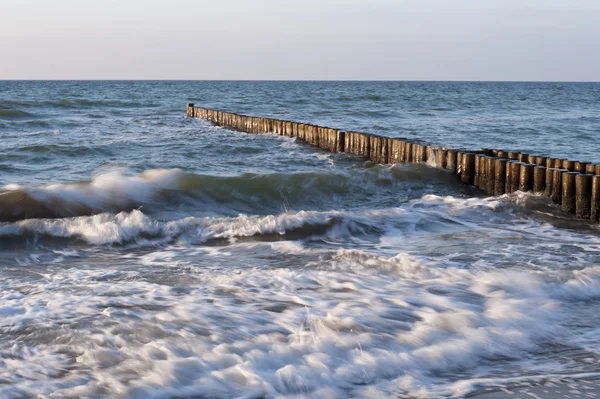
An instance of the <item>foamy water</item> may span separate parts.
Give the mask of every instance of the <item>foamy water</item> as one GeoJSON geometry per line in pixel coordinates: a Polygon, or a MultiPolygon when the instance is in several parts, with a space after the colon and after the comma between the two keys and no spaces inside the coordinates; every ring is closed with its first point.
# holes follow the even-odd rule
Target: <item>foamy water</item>
{"type": "MultiPolygon", "coordinates": [[[[221,83],[187,86],[170,83],[70,83],[15,83],[10,96],[0,95],[0,128],[0,397],[12,398],[346,398],[350,397],[459,398],[531,385],[567,384],[582,397],[595,397],[585,385],[600,379],[600,318],[596,309],[600,299],[600,227],[565,216],[544,197],[523,193],[487,198],[456,182],[454,176],[431,165],[378,166],[343,154],[329,154],[281,136],[241,134],[183,118],[185,102],[223,94],[221,83]],[[91,87],[97,89],[91,101],[75,97],[91,87]],[[163,95],[146,105],[144,91],[163,95]]],[[[371,103],[374,110],[393,109],[391,101],[402,101],[404,88],[387,87],[380,96],[363,96],[368,87],[339,84],[326,90],[327,102],[317,83],[298,83],[293,92],[310,93],[305,117],[321,108],[333,114],[312,117],[335,120],[335,112],[354,116],[356,124],[380,126],[383,131],[402,126],[441,128],[429,116],[401,122],[388,115],[362,115],[357,109],[371,103]]],[[[244,83],[231,83],[231,111],[260,110],[259,102],[303,110],[291,100],[268,100],[269,83],[253,97],[238,97],[244,83]]],[[[524,111],[521,120],[508,107],[493,114],[482,105],[471,114],[473,121],[484,114],[506,123],[535,125],[536,113],[524,111]]],[[[428,96],[455,99],[455,87],[428,87],[428,96]]],[[[499,102],[525,90],[518,86],[495,90],[499,102]]],[[[455,115],[446,120],[456,124],[468,112],[455,100],[455,115]]],[[[476,126],[491,140],[500,137],[483,123],[476,126]]],[[[586,88],[554,88],[573,91],[566,98],[581,98],[586,88]]],[[[462,95],[477,99],[478,83],[462,95]]],[[[528,106],[535,110],[544,104],[533,95],[528,106]]],[[[584,134],[594,127],[578,125],[572,134],[584,134]]],[[[555,116],[555,129],[562,129],[565,114],[555,116]]],[[[505,137],[508,144],[528,138],[505,137]]],[[[596,151],[593,142],[579,152],[596,151]]],[[[488,95],[493,83],[478,95],[488,95]]],[[[420,86],[409,89],[424,95],[420,86]]]]}

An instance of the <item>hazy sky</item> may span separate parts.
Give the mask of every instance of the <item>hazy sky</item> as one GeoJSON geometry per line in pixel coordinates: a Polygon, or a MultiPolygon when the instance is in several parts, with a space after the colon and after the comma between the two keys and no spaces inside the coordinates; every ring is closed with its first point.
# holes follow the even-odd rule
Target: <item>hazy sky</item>
{"type": "Polygon", "coordinates": [[[600,0],[214,0],[0,0],[0,79],[378,79],[401,80],[549,80],[600,81],[600,0]]]}

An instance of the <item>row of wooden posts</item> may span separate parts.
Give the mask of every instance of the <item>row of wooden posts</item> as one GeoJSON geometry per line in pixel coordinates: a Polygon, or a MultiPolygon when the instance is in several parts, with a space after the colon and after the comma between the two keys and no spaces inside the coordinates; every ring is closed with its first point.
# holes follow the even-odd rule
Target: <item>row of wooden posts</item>
{"type": "Polygon", "coordinates": [[[248,116],[196,107],[192,104],[187,104],[187,116],[205,119],[217,125],[249,133],[272,133],[297,138],[310,144],[332,152],[342,152],[354,154],[382,164],[409,163],[424,163],[446,169],[457,175],[462,182],[474,186],[488,194],[497,196],[518,191],[533,192],[547,196],[562,207],[563,211],[573,214],[580,218],[598,222],[600,217],[600,165],[558,158],[531,155],[519,152],[496,149],[483,149],[473,150],[448,148],[430,145],[419,140],[403,138],[392,138],[301,123],[268,118],[248,116]]]}

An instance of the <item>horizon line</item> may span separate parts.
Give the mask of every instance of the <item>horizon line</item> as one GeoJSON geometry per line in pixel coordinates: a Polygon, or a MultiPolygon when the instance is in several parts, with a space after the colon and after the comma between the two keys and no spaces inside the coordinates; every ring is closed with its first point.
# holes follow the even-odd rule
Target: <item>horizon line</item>
{"type": "Polygon", "coordinates": [[[427,83],[600,83],[600,80],[596,81],[592,80],[476,80],[463,80],[459,79],[455,80],[441,79],[442,80],[428,79],[140,79],[118,78],[106,79],[102,78],[70,79],[34,79],[0,78],[0,82],[72,82],[76,81],[85,82],[395,82],[418,83],[422,82],[427,83]]]}

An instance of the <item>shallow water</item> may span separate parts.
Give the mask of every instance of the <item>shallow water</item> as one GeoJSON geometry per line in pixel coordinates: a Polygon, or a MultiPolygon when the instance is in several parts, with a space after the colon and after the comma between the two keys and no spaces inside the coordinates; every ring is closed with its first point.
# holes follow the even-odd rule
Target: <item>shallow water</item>
{"type": "Polygon", "coordinates": [[[460,397],[522,384],[599,378],[600,233],[597,226],[564,215],[544,197],[526,194],[487,198],[462,185],[447,171],[424,165],[376,165],[346,154],[330,154],[284,136],[243,134],[184,117],[186,102],[235,112],[309,122],[392,136],[419,137],[437,144],[501,148],[598,162],[599,84],[331,82],[0,82],[0,398],[44,396],[101,398],[266,397],[460,397]]]}

